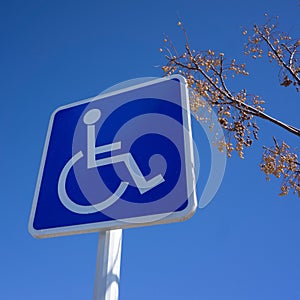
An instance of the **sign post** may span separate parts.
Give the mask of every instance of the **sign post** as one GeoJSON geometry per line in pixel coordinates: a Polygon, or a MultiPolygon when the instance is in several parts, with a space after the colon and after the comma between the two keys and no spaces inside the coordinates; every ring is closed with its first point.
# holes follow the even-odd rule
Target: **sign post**
{"type": "Polygon", "coordinates": [[[120,271],[121,256],[122,240],[122,229],[117,229],[115,230],[105,231],[99,234],[97,255],[96,268],[95,282],[94,289],[94,296],[93,300],[118,300],[119,291],[120,271]]]}
{"type": "Polygon", "coordinates": [[[94,295],[94,300],[117,300],[120,272],[120,264],[122,240],[122,229],[126,228],[168,223],[186,220],[194,214],[197,205],[195,189],[194,160],[188,90],[185,78],[177,74],[167,77],[153,80],[107,93],[58,108],[51,116],[37,182],[29,223],[29,231],[34,237],[41,238],[101,231],[99,236],[94,295]]]}

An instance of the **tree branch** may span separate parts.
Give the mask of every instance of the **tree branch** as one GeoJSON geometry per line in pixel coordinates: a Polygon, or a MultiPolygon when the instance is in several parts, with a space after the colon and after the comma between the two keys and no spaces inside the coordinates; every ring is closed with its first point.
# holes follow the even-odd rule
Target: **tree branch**
{"type": "MultiPolygon", "coordinates": [[[[297,73],[293,72],[295,71],[292,69],[291,56],[289,61],[290,61],[289,65],[286,63],[278,53],[272,44],[269,39],[266,35],[264,35],[262,31],[258,29],[258,31],[258,32],[261,37],[266,43],[282,66],[288,71],[293,78],[297,81],[298,85],[300,85],[300,79],[297,74],[297,73]]],[[[256,27],[258,28],[258,26],[256,27]]]]}
{"type": "Polygon", "coordinates": [[[224,96],[231,101],[231,105],[241,111],[245,111],[247,113],[261,118],[271,122],[293,134],[299,137],[300,137],[300,131],[298,128],[294,127],[276,119],[252,106],[240,101],[233,96],[228,92],[227,92],[222,89],[217,85],[214,82],[210,76],[208,76],[206,72],[204,72],[197,62],[193,58],[192,60],[194,67],[193,66],[189,67],[173,58],[171,60],[174,64],[183,68],[191,70],[200,72],[211,85],[216,89],[224,96]]]}

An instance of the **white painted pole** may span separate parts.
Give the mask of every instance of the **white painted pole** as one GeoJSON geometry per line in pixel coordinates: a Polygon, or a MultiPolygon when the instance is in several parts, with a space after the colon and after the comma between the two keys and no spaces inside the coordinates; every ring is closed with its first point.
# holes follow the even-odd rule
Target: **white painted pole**
{"type": "Polygon", "coordinates": [[[118,229],[116,230],[107,231],[99,233],[97,256],[96,267],[95,283],[94,288],[94,296],[93,300],[118,300],[119,292],[120,268],[121,258],[122,236],[122,229],[118,229]]]}

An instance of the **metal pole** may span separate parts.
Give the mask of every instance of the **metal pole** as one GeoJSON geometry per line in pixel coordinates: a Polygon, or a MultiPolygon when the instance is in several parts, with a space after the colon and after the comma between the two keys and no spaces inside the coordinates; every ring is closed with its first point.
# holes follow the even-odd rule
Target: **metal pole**
{"type": "Polygon", "coordinates": [[[120,268],[121,257],[122,237],[122,229],[118,229],[116,230],[107,231],[99,233],[97,256],[96,267],[95,283],[94,288],[94,296],[93,300],[118,300],[119,292],[120,268]]]}

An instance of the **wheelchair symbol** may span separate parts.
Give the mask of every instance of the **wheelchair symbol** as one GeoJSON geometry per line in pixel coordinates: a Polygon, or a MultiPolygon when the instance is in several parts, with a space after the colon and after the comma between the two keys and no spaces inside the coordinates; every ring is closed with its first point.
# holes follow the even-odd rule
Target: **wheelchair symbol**
{"type": "MultiPolygon", "coordinates": [[[[96,147],[95,123],[101,118],[101,111],[98,109],[90,109],[84,116],[83,120],[87,127],[87,169],[91,169],[122,162],[125,164],[134,182],[140,193],[143,194],[147,192],[165,181],[162,175],[160,174],[148,180],[146,180],[131,153],[126,153],[96,160],[96,155],[98,154],[105,153],[121,149],[121,141],[96,147]]],[[[106,199],[96,204],[86,205],[81,205],[73,201],[68,195],[66,188],[66,181],[69,173],[74,164],[80,160],[84,155],[82,151],[79,151],[66,163],[60,175],[58,183],[58,193],[61,203],[70,211],[80,214],[88,214],[101,211],[110,206],[120,199],[122,195],[125,191],[129,184],[128,182],[122,181],[114,193],[106,199]]]]}

